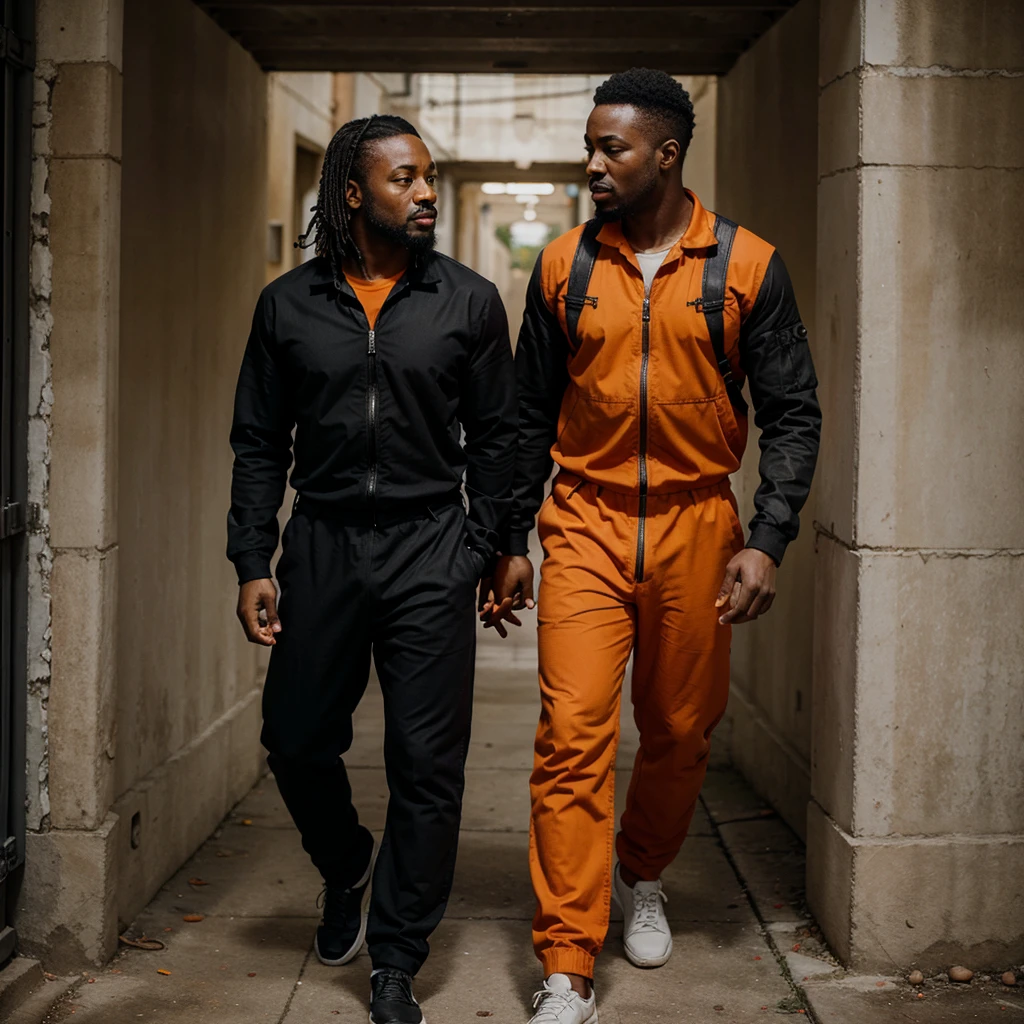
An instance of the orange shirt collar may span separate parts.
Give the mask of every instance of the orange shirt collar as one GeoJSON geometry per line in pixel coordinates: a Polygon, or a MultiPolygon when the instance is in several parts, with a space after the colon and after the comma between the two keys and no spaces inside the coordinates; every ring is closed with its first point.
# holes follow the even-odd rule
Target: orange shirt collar
{"type": "MultiPolygon", "coordinates": [[[[713,231],[714,216],[705,209],[696,194],[688,189],[683,189],[694,204],[690,222],[685,232],[668,253],[665,262],[677,258],[683,250],[702,249],[716,244],[717,240],[713,231]]],[[[636,264],[634,250],[625,238],[620,221],[611,221],[604,224],[597,237],[600,242],[619,249],[630,262],[636,264]]]]}

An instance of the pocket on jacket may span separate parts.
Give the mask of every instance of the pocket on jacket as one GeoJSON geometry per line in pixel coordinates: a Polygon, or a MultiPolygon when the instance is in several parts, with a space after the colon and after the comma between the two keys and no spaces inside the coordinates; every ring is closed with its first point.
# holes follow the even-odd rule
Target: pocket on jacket
{"type": "Polygon", "coordinates": [[[818,386],[808,341],[808,332],[802,323],[799,322],[766,334],[751,348],[752,359],[751,374],[760,388],[778,394],[786,394],[813,389],[818,386]]]}
{"type": "Polygon", "coordinates": [[[635,481],[635,455],[638,444],[638,423],[633,403],[629,401],[614,401],[594,400],[577,391],[575,403],[562,427],[556,444],[558,465],[576,475],[590,479],[597,473],[610,480],[619,480],[623,485],[631,486],[635,481]]]}
{"type": "Polygon", "coordinates": [[[673,487],[677,489],[690,485],[698,485],[709,478],[719,479],[736,471],[745,441],[729,409],[727,395],[695,401],[651,404],[650,410],[651,488],[673,487]]]}

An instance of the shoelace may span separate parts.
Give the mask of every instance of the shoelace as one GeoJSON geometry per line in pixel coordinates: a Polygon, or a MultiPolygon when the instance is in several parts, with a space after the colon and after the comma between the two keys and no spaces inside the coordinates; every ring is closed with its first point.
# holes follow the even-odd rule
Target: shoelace
{"type": "Polygon", "coordinates": [[[530,1024],[560,1024],[561,1012],[572,1008],[573,997],[580,998],[575,991],[568,993],[555,992],[549,989],[545,988],[535,992],[533,999],[533,1008],[538,1011],[530,1024]]]}
{"type": "Polygon", "coordinates": [[[663,931],[659,924],[659,902],[668,903],[668,897],[662,890],[657,890],[643,893],[634,888],[633,892],[635,917],[637,930],[654,931],[663,931]]]}
{"type": "Polygon", "coordinates": [[[374,976],[374,980],[382,978],[380,986],[375,995],[375,999],[403,1001],[413,1005],[415,1001],[412,996],[410,978],[402,972],[384,971],[374,976]]]}
{"type": "Polygon", "coordinates": [[[346,903],[352,889],[339,889],[335,887],[330,887],[325,885],[317,900],[317,908],[322,911],[322,923],[329,926],[344,927],[347,922],[346,903]]]}

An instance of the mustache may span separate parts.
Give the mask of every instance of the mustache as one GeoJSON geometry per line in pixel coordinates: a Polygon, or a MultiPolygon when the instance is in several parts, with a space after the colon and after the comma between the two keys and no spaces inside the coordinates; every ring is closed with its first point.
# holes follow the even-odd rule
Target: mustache
{"type": "Polygon", "coordinates": [[[438,216],[436,208],[433,205],[425,204],[418,207],[408,218],[410,221],[428,214],[436,218],[438,216]]]}

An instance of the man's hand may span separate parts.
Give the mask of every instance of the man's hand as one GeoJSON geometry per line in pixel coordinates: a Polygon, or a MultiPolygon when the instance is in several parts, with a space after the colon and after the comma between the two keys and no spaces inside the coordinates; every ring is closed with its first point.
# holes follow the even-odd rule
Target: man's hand
{"type": "Polygon", "coordinates": [[[719,609],[728,604],[729,608],[718,618],[721,625],[746,623],[769,611],[775,596],[776,566],[771,557],[758,549],[746,548],[733,557],[729,563],[715,605],[719,609]]]}
{"type": "Polygon", "coordinates": [[[533,591],[534,569],[527,556],[502,556],[498,561],[492,578],[481,581],[479,606],[480,618],[488,629],[494,627],[503,639],[508,635],[504,620],[521,627],[521,621],[512,611],[525,608],[532,610],[535,606],[533,591]]]}
{"type": "Polygon", "coordinates": [[[237,613],[248,640],[253,643],[265,646],[274,646],[276,642],[276,634],[280,633],[282,628],[277,613],[277,590],[272,579],[267,578],[248,581],[240,586],[237,613]]]}

